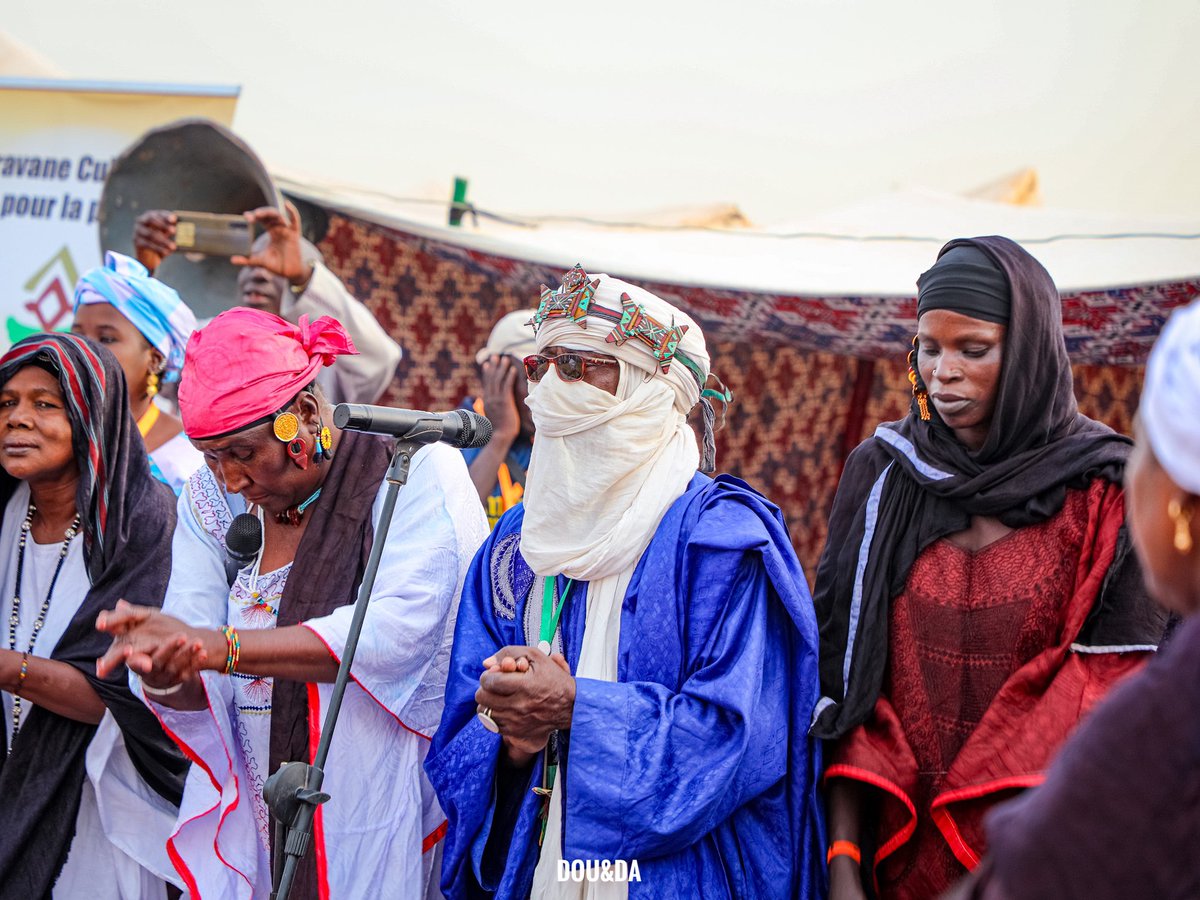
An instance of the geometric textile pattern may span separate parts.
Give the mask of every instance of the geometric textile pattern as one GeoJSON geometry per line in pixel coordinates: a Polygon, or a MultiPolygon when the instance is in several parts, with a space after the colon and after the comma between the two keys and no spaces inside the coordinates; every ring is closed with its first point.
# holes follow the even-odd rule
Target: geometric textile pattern
{"type": "MultiPolygon", "coordinates": [[[[741,477],[781,507],[810,581],[825,539],[826,521],[846,454],[879,423],[906,415],[910,392],[904,361],[914,329],[915,298],[799,298],[658,284],[634,278],[635,282],[688,312],[704,331],[715,371],[735,394],[726,427],[717,437],[719,470],[741,477]]],[[[321,245],[326,262],[405,349],[397,376],[379,403],[426,410],[449,410],[480,390],[473,354],[485,343],[493,324],[505,313],[538,305],[540,284],[557,285],[566,269],[482,253],[329,211],[330,227],[321,245]]],[[[1098,292],[1064,297],[1064,322],[1075,367],[1076,390],[1082,411],[1128,434],[1141,385],[1141,367],[1103,364],[1109,361],[1142,363],[1168,312],[1200,293],[1200,283],[1157,285],[1145,290],[1098,292]]]]}

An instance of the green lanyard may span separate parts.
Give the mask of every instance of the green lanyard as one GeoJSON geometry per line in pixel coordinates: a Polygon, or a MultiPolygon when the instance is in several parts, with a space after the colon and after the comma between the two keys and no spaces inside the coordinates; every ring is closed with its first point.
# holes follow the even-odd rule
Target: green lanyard
{"type": "Polygon", "coordinates": [[[568,579],[562,596],[556,608],[554,604],[554,587],[556,579],[552,577],[545,577],[544,581],[539,648],[542,652],[549,654],[554,636],[557,631],[560,619],[573,585],[573,580],[568,579]]]}
{"type": "MultiPolygon", "coordinates": [[[[543,653],[550,654],[553,638],[557,631],[560,619],[573,585],[573,580],[568,579],[561,598],[556,608],[554,606],[554,589],[556,578],[546,576],[544,583],[539,648],[543,653]]],[[[548,746],[544,756],[542,784],[532,790],[542,799],[542,808],[540,812],[541,824],[539,835],[539,847],[543,843],[547,826],[550,800],[558,766],[550,763],[550,750],[548,746]]]]}

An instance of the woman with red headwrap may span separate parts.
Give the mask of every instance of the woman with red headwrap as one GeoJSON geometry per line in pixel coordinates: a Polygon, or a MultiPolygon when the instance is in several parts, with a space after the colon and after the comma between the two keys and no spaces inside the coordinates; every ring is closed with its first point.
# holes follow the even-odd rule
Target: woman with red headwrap
{"type": "MultiPolygon", "coordinates": [[[[184,883],[194,896],[235,897],[268,896],[271,881],[269,816],[261,794],[264,779],[284,761],[310,759],[316,747],[382,503],[391,448],[385,439],[333,428],[331,407],[315,384],[318,371],[355,348],[339,323],[327,317],[294,325],[263,311],[239,308],[223,313],[190,340],[178,397],[185,429],[207,462],[181,493],[172,574],[163,611],[125,605],[102,617],[99,627],[117,638],[99,665],[102,672],[125,662],[163,726],[194,762],[169,850],[184,883]],[[225,536],[235,515],[253,513],[262,522],[263,542],[256,559],[227,581],[225,536]]],[[[325,788],[335,799],[317,812],[314,849],[300,867],[291,897],[376,895],[378,874],[386,871],[393,896],[422,896],[436,873],[437,848],[445,819],[420,769],[440,714],[456,605],[465,569],[486,534],[486,523],[460,454],[439,443],[415,455],[406,487],[399,497],[326,770],[325,788]]]]}

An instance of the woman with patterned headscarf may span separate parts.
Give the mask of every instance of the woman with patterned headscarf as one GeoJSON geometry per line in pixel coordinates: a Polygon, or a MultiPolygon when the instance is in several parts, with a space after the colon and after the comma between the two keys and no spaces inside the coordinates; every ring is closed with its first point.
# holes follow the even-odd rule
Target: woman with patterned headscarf
{"type": "Polygon", "coordinates": [[[821,626],[822,697],[815,714],[814,733],[836,743],[825,775],[830,794],[830,873],[833,898],[859,897],[872,890],[887,898],[933,897],[976,864],[984,848],[981,815],[996,801],[1041,781],[1046,765],[1080,718],[1114,683],[1142,665],[1162,634],[1163,619],[1146,594],[1126,531],[1122,476],[1132,443],[1078,412],[1062,328],[1060,298],[1048,273],[1026,250],[1004,237],[952,240],[918,282],[918,333],[911,359],[914,396],[908,417],[882,426],[849,457],[831,513],[828,542],[817,571],[815,601],[821,626]]]}
{"type": "MultiPolygon", "coordinates": [[[[186,429],[208,464],[190,477],[179,499],[172,577],[162,611],[124,605],[99,624],[117,638],[98,667],[105,672],[127,661],[149,705],[194,764],[170,846],[177,869],[193,897],[266,898],[270,894],[272,829],[261,789],[282,762],[311,759],[320,735],[385,496],[391,441],[333,427],[331,406],[316,383],[318,371],[355,349],[343,327],[330,317],[291,324],[265,311],[238,308],[224,312],[191,337],[178,399],[186,429]],[[226,556],[226,536],[241,513],[258,517],[262,538],[256,558],[240,568],[226,556]]],[[[436,443],[414,454],[407,484],[398,496],[325,772],[324,789],[334,798],[317,812],[315,843],[299,867],[292,898],[377,896],[384,877],[389,897],[423,898],[434,873],[445,819],[420,769],[441,709],[454,618],[463,574],[486,533],[486,522],[460,453],[436,443]]]]}
{"type": "Polygon", "coordinates": [[[153,475],[168,484],[178,494],[188,476],[203,464],[203,459],[183,432],[182,421],[153,402],[162,384],[179,381],[187,342],[196,325],[195,317],[173,288],[151,277],[138,261],[117,253],[107,252],[104,265],[86,272],[76,287],[73,331],[111,350],[124,371],[129,390],[131,410],[148,451],[153,475]]]}
{"type": "Polygon", "coordinates": [[[163,876],[171,870],[164,846],[180,795],[186,763],[129,688],[124,670],[97,677],[94,663],[109,641],[93,627],[98,615],[126,595],[160,604],[166,587],[175,512],[169,489],[151,478],[144,448],[134,429],[123,373],[111,353],[73,335],[45,334],[16,343],[0,360],[0,611],[7,632],[0,653],[4,724],[0,732],[0,898],[57,897],[115,900],[163,896],[163,876]]]}

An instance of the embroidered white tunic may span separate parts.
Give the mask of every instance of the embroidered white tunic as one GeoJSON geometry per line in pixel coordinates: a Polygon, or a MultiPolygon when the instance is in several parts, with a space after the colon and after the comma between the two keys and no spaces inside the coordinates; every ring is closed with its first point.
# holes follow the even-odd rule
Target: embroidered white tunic
{"type": "MultiPolygon", "coordinates": [[[[439,850],[445,819],[421,767],[439,719],[458,599],[467,567],[487,533],[486,520],[460,454],[445,445],[432,445],[417,453],[398,500],[325,771],[324,789],[333,798],[317,811],[314,847],[322,890],[332,897],[420,897],[437,894],[439,850]]],[[[208,709],[183,713],[152,702],[150,706],[193,763],[169,851],[192,898],[267,898],[270,892],[269,817],[261,795],[268,768],[272,684],[270,678],[205,672],[208,709]]],[[[180,497],[172,576],[163,610],[196,626],[213,628],[229,624],[242,631],[273,626],[291,565],[255,576],[251,566],[241,571],[231,590],[225,581],[223,539],[233,517],[246,509],[241,497],[224,495],[207,467],[192,475],[180,497]]],[[[341,659],[353,610],[349,605],[305,624],[341,659]]],[[[332,686],[320,683],[309,687],[309,729],[313,749],[318,741],[332,686]]],[[[376,496],[371,520],[379,520],[386,482],[376,496]]]]}

